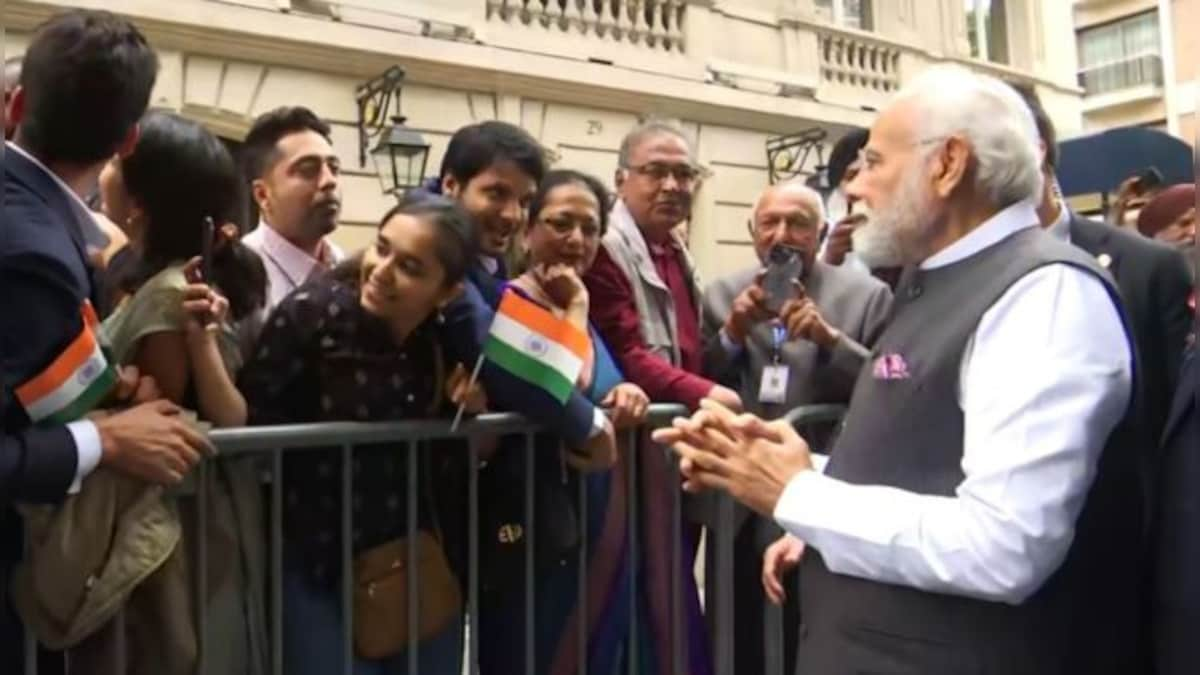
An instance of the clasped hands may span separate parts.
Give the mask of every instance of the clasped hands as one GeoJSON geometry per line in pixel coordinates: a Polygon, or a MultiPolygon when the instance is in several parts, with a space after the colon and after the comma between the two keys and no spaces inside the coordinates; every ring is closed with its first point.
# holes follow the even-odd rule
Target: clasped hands
{"type": "Polygon", "coordinates": [[[692,493],[714,488],[725,492],[757,513],[771,517],[786,486],[800,472],[813,469],[810,449],[807,443],[786,420],[768,422],[752,414],[736,414],[719,403],[705,398],[699,410],[689,418],[676,418],[671,426],[653,432],[653,441],[671,447],[679,456],[684,489],[692,493]]]}

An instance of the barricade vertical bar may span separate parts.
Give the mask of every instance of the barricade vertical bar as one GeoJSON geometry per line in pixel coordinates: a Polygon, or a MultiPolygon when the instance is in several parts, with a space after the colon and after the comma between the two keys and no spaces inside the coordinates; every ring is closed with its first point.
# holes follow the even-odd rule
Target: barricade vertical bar
{"type": "Polygon", "coordinates": [[[24,635],[24,675],[37,675],[38,671],[38,658],[37,641],[32,631],[25,628],[24,635]]]}
{"type": "Polygon", "coordinates": [[[628,431],[629,463],[628,511],[629,516],[628,529],[628,541],[630,576],[630,614],[627,659],[628,675],[638,675],[639,656],[638,635],[638,623],[640,600],[638,593],[638,581],[640,574],[638,554],[639,537],[638,502],[640,498],[638,467],[643,449],[640,445],[638,430],[628,431]]]}
{"type": "Polygon", "coordinates": [[[587,674],[589,624],[587,603],[588,593],[588,577],[587,573],[589,524],[588,501],[588,488],[587,475],[582,472],[577,472],[580,528],[581,534],[577,572],[578,576],[578,610],[577,614],[580,618],[578,630],[578,651],[577,674],[582,675],[587,674]]]}
{"type": "Polygon", "coordinates": [[[479,536],[479,476],[480,460],[476,438],[472,437],[469,441],[470,446],[468,536],[469,560],[468,564],[469,646],[468,651],[469,675],[479,675],[478,655],[479,651],[479,536]]]}
{"type": "Polygon", "coordinates": [[[207,634],[207,602],[208,598],[207,585],[208,542],[207,538],[208,526],[209,469],[207,461],[201,461],[196,467],[196,544],[195,548],[197,560],[195,567],[196,583],[195,609],[197,638],[198,642],[197,649],[197,674],[203,675],[207,674],[206,657],[208,643],[207,634]]]}
{"type": "MultiPolygon", "coordinates": [[[[781,608],[768,601],[764,608],[764,629],[763,640],[765,675],[784,675],[783,650],[784,637],[783,632],[783,617],[781,608]]],[[[788,592],[788,600],[794,599],[794,589],[788,592]]]]}
{"type": "Polygon", "coordinates": [[[282,450],[276,449],[272,451],[271,490],[271,573],[271,662],[273,675],[283,675],[283,632],[282,628],[283,618],[283,593],[282,589],[283,557],[282,517],[283,503],[283,459],[282,450]]]}
{"type": "Polygon", "coordinates": [[[416,636],[420,634],[418,607],[420,588],[417,572],[417,512],[419,487],[417,446],[415,442],[411,441],[406,444],[407,458],[407,474],[406,511],[407,523],[406,530],[408,539],[406,576],[409,592],[407,600],[407,611],[409,631],[409,638],[407,649],[408,671],[409,675],[417,675],[419,667],[418,658],[420,644],[416,636]]]}
{"type": "Polygon", "coordinates": [[[353,675],[354,663],[353,630],[353,609],[352,605],[353,577],[352,557],[353,537],[352,491],[353,487],[353,446],[344,444],[341,455],[342,483],[341,506],[341,598],[343,635],[342,642],[343,675],[353,675]]]}
{"type": "MultiPolygon", "coordinates": [[[[23,627],[24,675],[38,675],[38,642],[32,630],[27,627],[23,627]]],[[[23,537],[23,559],[28,560],[30,556],[30,540],[27,531],[23,537]]],[[[5,588],[0,590],[0,597],[5,603],[9,602],[11,589],[5,588]]],[[[0,611],[6,611],[4,607],[0,607],[0,611]]],[[[13,570],[9,568],[9,573],[13,570]]]]}
{"type": "Polygon", "coordinates": [[[525,539],[526,554],[525,559],[525,603],[524,632],[525,674],[532,675],[535,671],[535,597],[534,563],[536,554],[534,512],[534,492],[536,488],[534,465],[535,456],[534,435],[525,433],[525,524],[526,528],[525,539]]]}
{"type": "Polygon", "coordinates": [[[733,579],[733,558],[734,536],[733,515],[734,503],[728,495],[718,494],[717,499],[717,519],[716,528],[709,531],[708,545],[713,548],[708,560],[715,560],[715,569],[706,571],[706,588],[716,596],[707,599],[714,611],[716,671],[717,675],[734,675],[734,646],[733,633],[734,625],[733,584],[728,582],[733,579]],[[707,578],[716,579],[717,583],[707,584],[707,578]]]}
{"type": "Polygon", "coordinates": [[[672,672],[676,675],[684,675],[682,640],[683,632],[681,607],[682,593],[682,575],[693,574],[693,568],[685,569],[682,563],[683,525],[681,481],[678,462],[673,453],[660,447],[659,451],[668,452],[668,461],[670,468],[672,501],[672,554],[670,606],[672,672]]]}

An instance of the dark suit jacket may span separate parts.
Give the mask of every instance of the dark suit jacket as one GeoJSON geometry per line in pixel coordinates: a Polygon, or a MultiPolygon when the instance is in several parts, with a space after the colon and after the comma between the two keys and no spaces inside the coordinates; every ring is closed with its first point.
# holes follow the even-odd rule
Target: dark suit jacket
{"type": "Polygon", "coordinates": [[[77,450],[66,427],[32,428],[28,417],[15,397],[15,389],[47,367],[82,330],[81,304],[92,297],[91,275],[79,215],[69,198],[49,174],[16,152],[6,150],[3,157],[4,181],[3,227],[0,231],[0,289],[4,289],[0,319],[0,419],[4,427],[0,439],[0,505],[15,501],[54,502],[63,498],[76,472],[77,450]]]}
{"type": "Polygon", "coordinates": [[[1143,393],[1143,415],[1148,441],[1151,445],[1161,436],[1176,385],[1185,343],[1193,319],[1187,304],[1192,284],[1191,274],[1185,258],[1179,251],[1134,233],[1072,214],[1070,228],[1071,242],[1104,263],[1103,255],[1108,257],[1107,268],[1118,284],[1137,347],[1143,393]]]}
{"type": "Polygon", "coordinates": [[[1153,537],[1154,573],[1152,605],[1156,675],[1193,675],[1200,667],[1200,642],[1196,633],[1200,620],[1200,359],[1193,348],[1182,369],[1179,384],[1163,437],[1162,464],[1158,508],[1153,537]]]}
{"type": "MultiPolygon", "coordinates": [[[[28,416],[14,397],[14,389],[45,369],[82,330],[81,303],[92,295],[92,284],[81,223],[69,197],[48,173],[16,152],[6,148],[3,154],[3,219],[0,223],[0,586],[0,654],[4,654],[5,671],[19,672],[22,667],[21,630],[6,598],[10,565],[20,557],[22,539],[20,522],[11,502],[57,502],[65,496],[77,470],[78,455],[73,439],[65,426],[32,428],[28,416]]],[[[53,663],[49,658],[42,659],[43,669],[53,663]]]]}

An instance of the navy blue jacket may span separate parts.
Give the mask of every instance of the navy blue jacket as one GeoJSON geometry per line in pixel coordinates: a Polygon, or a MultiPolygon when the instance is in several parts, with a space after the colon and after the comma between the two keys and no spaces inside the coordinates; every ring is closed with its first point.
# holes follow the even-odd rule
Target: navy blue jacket
{"type": "MultiPolygon", "coordinates": [[[[571,445],[581,445],[592,433],[595,414],[595,405],[578,391],[573,391],[564,408],[550,394],[519,379],[486,360],[480,372],[480,380],[494,409],[516,412],[542,425],[550,433],[558,436],[571,445]]],[[[469,269],[465,292],[444,310],[441,339],[447,357],[464,365],[468,371],[473,368],[485,342],[502,293],[503,279],[489,273],[479,264],[469,269]]]]}
{"type": "Polygon", "coordinates": [[[93,286],[80,217],[70,198],[48,173],[18,153],[7,149],[3,154],[4,187],[3,221],[0,232],[0,386],[0,505],[15,501],[54,502],[63,498],[75,475],[78,457],[74,442],[65,426],[32,428],[28,417],[15,396],[15,389],[48,367],[82,330],[81,304],[92,297],[93,286]]]}
{"type": "Polygon", "coordinates": [[[57,502],[64,497],[76,473],[78,453],[69,431],[63,426],[32,428],[27,414],[13,396],[17,387],[45,369],[82,330],[81,302],[92,297],[93,284],[77,208],[51,175],[23,156],[6,148],[3,154],[3,219],[0,223],[0,585],[0,651],[14,673],[22,670],[21,629],[4,596],[9,585],[9,567],[21,555],[21,522],[11,504],[15,502],[57,502]]]}

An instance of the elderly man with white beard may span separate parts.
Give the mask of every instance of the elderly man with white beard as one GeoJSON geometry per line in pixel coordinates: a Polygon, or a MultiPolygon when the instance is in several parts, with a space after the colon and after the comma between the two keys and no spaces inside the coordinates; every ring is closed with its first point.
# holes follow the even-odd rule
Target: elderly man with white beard
{"type": "Polygon", "coordinates": [[[1029,109],[1005,83],[956,67],[935,67],[918,76],[884,109],[873,126],[860,173],[848,190],[872,209],[863,236],[890,239],[906,268],[895,295],[892,318],[859,377],[844,426],[827,463],[816,460],[805,441],[784,423],[731,412],[712,402],[654,437],[680,454],[687,490],[722,489],[808,544],[800,568],[802,619],[796,673],[1019,673],[1023,675],[1118,674],[1145,672],[1137,658],[1143,546],[1143,509],[1137,448],[1130,433],[1138,409],[1131,342],[1117,291],[1110,277],[1091,258],[1040,230],[1033,203],[1042,190],[1037,134],[1029,109]]]}

